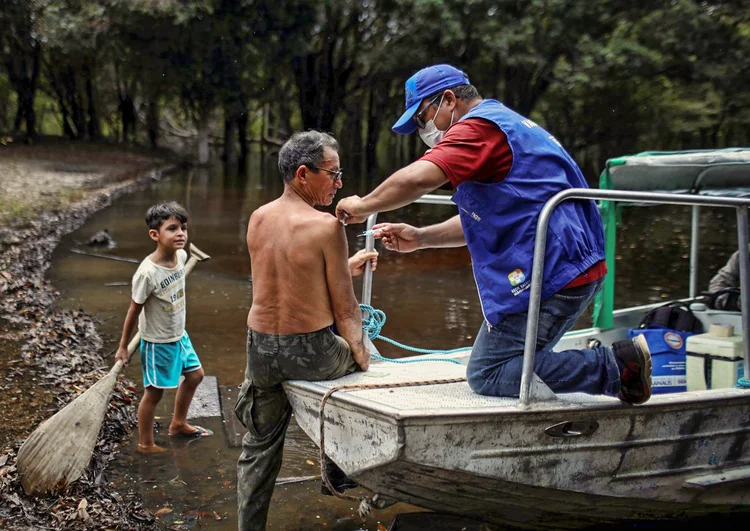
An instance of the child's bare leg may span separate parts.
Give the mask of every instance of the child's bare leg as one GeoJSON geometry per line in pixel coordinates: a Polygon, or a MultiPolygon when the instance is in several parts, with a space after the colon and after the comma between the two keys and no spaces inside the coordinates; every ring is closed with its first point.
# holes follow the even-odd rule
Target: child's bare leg
{"type": "Polygon", "coordinates": [[[163,390],[150,386],[145,388],[144,393],[139,405],[137,415],[138,422],[139,442],[137,451],[144,453],[165,452],[164,448],[156,445],[154,439],[154,430],[153,426],[154,422],[156,406],[163,396],[163,390]]]}
{"type": "Polygon", "coordinates": [[[194,371],[184,373],[184,379],[179,386],[176,394],[174,411],[172,420],[169,427],[169,433],[173,435],[181,433],[188,434],[196,431],[196,428],[187,423],[187,415],[189,407],[198,386],[204,378],[204,370],[201,368],[194,371]]]}

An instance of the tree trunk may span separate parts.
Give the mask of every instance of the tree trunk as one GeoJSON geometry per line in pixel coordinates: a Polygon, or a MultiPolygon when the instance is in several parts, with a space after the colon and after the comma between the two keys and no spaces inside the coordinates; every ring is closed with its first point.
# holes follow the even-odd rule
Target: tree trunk
{"type": "Polygon", "coordinates": [[[158,149],[159,129],[159,107],[155,98],[149,102],[147,110],[147,129],[150,147],[153,149],[158,149]]]}
{"type": "Polygon", "coordinates": [[[240,96],[240,101],[242,106],[242,110],[237,119],[238,138],[240,155],[238,161],[238,169],[241,176],[246,175],[247,165],[249,157],[249,146],[247,132],[249,118],[248,114],[247,99],[246,95],[243,92],[240,96]]]}
{"type": "Polygon", "coordinates": [[[69,105],[72,124],[75,134],[75,138],[85,138],[87,133],[86,121],[80,94],[78,90],[77,76],[72,67],[67,66],[62,75],[62,88],[63,94],[68,101],[69,105]]]}
{"type": "Polygon", "coordinates": [[[18,101],[14,121],[13,132],[13,136],[20,135],[21,129],[21,125],[23,121],[24,115],[24,107],[22,103],[21,95],[17,93],[17,99],[18,101]]]}
{"type": "Polygon", "coordinates": [[[13,131],[15,135],[20,135],[22,125],[25,121],[26,129],[26,138],[28,142],[37,136],[36,125],[36,117],[34,107],[35,94],[37,87],[41,56],[39,47],[34,45],[30,51],[22,50],[17,50],[16,55],[9,60],[6,65],[10,81],[17,95],[17,107],[13,131]]]}
{"type": "Polygon", "coordinates": [[[237,162],[237,151],[235,141],[235,134],[237,126],[237,121],[234,117],[228,116],[229,111],[225,111],[224,132],[224,148],[222,158],[226,166],[235,166],[237,162]]]}
{"type": "Polygon", "coordinates": [[[407,155],[408,159],[405,165],[412,164],[410,163],[414,162],[417,156],[417,151],[419,143],[422,142],[420,137],[416,134],[406,135],[407,143],[407,155]]]}
{"type": "Polygon", "coordinates": [[[383,120],[383,116],[381,104],[383,99],[384,90],[380,87],[372,86],[369,91],[368,103],[367,132],[365,146],[365,164],[367,169],[368,177],[376,177],[379,171],[379,166],[377,156],[377,145],[383,120]]]}
{"type": "Polygon", "coordinates": [[[87,67],[85,70],[85,81],[87,104],[88,123],[87,128],[88,137],[93,140],[98,140],[101,136],[101,125],[98,117],[98,113],[94,93],[94,89],[92,79],[91,70],[87,67]]]}
{"type": "Polygon", "coordinates": [[[539,72],[531,72],[522,67],[509,67],[505,69],[505,86],[503,103],[513,110],[522,115],[528,117],[533,110],[539,98],[548,88],[550,84],[546,70],[539,72]]]}
{"type": "Polygon", "coordinates": [[[128,94],[125,94],[121,99],[119,107],[122,126],[122,140],[127,143],[134,137],[135,131],[136,114],[135,107],[132,97],[128,94]]]}
{"type": "Polygon", "coordinates": [[[203,111],[198,118],[197,128],[198,130],[198,137],[197,150],[198,162],[200,165],[204,165],[208,163],[210,159],[209,128],[210,117],[208,111],[203,111]]]}
{"type": "MultiPolygon", "coordinates": [[[[19,103],[22,109],[22,113],[26,124],[26,133],[25,138],[27,142],[31,142],[36,136],[35,121],[36,123],[34,107],[34,95],[30,90],[25,90],[23,94],[23,99],[19,101],[19,103]]],[[[19,95],[20,100],[21,95],[19,95]]]]}
{"type": "Polygon", "coordinates": [[[75,134],[71,126],[71,122],[70,113],[67,106],[65,97],[58,78],[49,66],[47,66],[47,76],[57,98],[60,111],[62,115],[63,132],[70,140],[75,139],[75,134]]]}
{"type": "Polygon", "coordinates": [[[346,113],[347,119],[343,126],[339,140],[340,145],[345,158],[348,169],[347,174],[352,175],[361,176],[363,168],[363,144],[362,140],[363,128],[363,107],[361,103],[357,102],[350,102],[346,109],[346,113]]]}
{"type": "Polygon", "coordinates": [[[36,115],[34,107],[35,94],[37,89],[41,63],[41,50],[39,46],[35,46],[33,50],[32,65],[32,71],[30,76],[28,94],[26,114],[26,121],[27,139],[35,139],[37,135],[36,126],[36,115]]]}

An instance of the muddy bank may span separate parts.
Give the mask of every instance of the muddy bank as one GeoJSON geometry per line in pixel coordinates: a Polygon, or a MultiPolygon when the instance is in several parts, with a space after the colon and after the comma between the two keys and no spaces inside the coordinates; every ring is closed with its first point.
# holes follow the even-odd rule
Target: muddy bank
{"type": "Polygon", "coordinates": [[[40,423],[88,388],[104,374],[111,364],[111,353],[103,351],[103,343],[93,318],[82,311],[56,311],[55,304],[58,293],[45,279],[52,252],[62,236],[76,229],[93,213],[107,206],[116,198],[163,177],[177,165],[169,155],[130,151],[107,145],[78,145],[56,141],[34,146],[0,146],[0,375],[0,483],[0,529],[157,529],[154,517],[143,509],[136,495],[107,481],[106,467],[135,423],[135,405],[137,398],[133,383],[121,378],[114,393],[93,459],[86,472],[63,496],[27,497],[22,490],[15,465],[16,454],[22,442],[40,423]]]}

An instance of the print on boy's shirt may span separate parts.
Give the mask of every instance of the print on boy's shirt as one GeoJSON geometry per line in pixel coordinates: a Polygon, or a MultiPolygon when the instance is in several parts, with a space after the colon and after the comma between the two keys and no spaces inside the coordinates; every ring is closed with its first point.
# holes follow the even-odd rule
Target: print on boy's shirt
{"type": "Polygon", "coordinates": [[[172,294],[169,298],[169,301],[173,303],[184,296],[184,290],[180,289],[177,293],[172,294]]]}
{"type": "MultiPolygon", "coordinates": [[[[185,302],[184,297],[177,302],[173,304],[164,304],[161,306],[163,313],[170,313],[174,314],[184,310],[185,306],[185,302]]],[[[179,295],[182,296],[182,290],[179,295]]]]}
{"type": "Polygon", "coordinates": [[[185,273],[184,268],[183,268],[178,271],[167,277],[161,281],[160,286],[161,289],[164,289],[174,282],[178,280],[183,277],[185,273]]]}

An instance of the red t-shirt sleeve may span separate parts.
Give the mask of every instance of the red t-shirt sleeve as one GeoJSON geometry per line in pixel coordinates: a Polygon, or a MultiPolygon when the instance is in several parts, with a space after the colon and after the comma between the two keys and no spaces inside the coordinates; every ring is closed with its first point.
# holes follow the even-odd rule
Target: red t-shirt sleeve
{"type": "Polygon", "coordinates": [[[427,150],[421,160],[431,161],[442,169],[454,188],[466,181],[473,181],[490,183],[503,181],[510,171],[512,164],[512,153],[505,134],[492,122],[479,118],[471,118],[455,124],[447,131],[443,138],[434,148],[427,150]]]}

